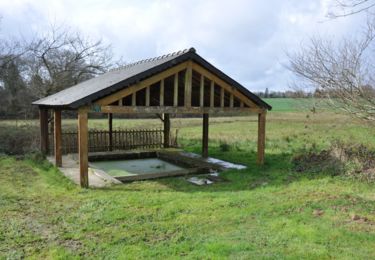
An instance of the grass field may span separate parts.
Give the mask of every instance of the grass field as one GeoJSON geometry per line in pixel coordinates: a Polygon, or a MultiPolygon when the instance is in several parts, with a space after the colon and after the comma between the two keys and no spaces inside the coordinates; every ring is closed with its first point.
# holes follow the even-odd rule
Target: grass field
{"type": "MultiPolygon", "coordinates": [[[[194,186],[181,178],[172,178],[139,182],[102,189],[82,190],[68,181],[51,165],[30,160],[17,160],[11,157],[0,157],[0,259],[32,258],[36,259],[125,258],[160,258],[173,259],[181,257],[197,259],[285,259],[375,259],[375,186],[341,176],[331,176],[329,172],[299,173],[293,170],[291,159],[296,153],[310,149],[319,150],[329,146],[335,139],[361,143],[375,149],[375,136],[372,128],[344,116],[331,113],[283,112],[275,108],[274,112],[268,113],[266,152],[266,165],[260,166],[255,165],[256,151],[256,117],[211,119],[209,152],[211,156],[247,165],[249,169],[228,171],[222,175],[230,181],[203,187],[194,186]],[[223,143],[229,145],[229,152],[220,148],[223,143]]],[[[201,119],[173,119],[172,126],[180,128],[180,142],[187,151],[200,152],[201,119]]],[[[149,120],[116,120],[117,126],[139,127],[149,120]]],[[[105,120],[92,120],[91,127],[105,127],[105,120]]],[[[158,120],[152,120],[150,124],[159,125],[158,120]]]]}

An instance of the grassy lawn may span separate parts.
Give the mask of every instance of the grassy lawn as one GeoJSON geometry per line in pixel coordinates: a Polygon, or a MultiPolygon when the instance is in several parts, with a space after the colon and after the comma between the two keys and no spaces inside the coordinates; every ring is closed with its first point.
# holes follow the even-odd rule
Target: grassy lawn
{"type": "MultiPolygon", "coordinates": [[[[359,142],[375,148],[375,137],[373,129],[343,116],[330,113],[284,112],[275,112],[268,113],[266,152],[266,164],[262,167],[255,165],[256,151],[256,117],[211,119],[209,152],[211,156],[247,165],[249,169],[228,171],[222,174],[230,181],[203,187],[195,186],[180,178],[172,178],[138,182],[101,189],[82,190],[68,181],[53,167],[47,163],[37,163],[30,160],[17,160],[11,157],[0,157],[0,258],[51,258],[169,258],[184,257],[198,259],[232,258],[237,259],[271,258],[348,259],[375,259],[375,185],[321,172],[312,174],[294,172],[290,158],[300,151],[308,149],[323,149],[336,139],[359,142]],[[229,144],[229,151],[220,150],[221,143],[229,144]]],[[[187,151],[200,152],[201,119],[174,119],[172,125],[180,129],[179,134],[180,142],[187,151]]],[[[118,126],[140,126],[149,120],[117,120],[118,126]]],[[[105,120],[93,120],[100,128],[105,126],[105,120]]],[[[160,124],[156,119],[150,123],[160,124]]]]}

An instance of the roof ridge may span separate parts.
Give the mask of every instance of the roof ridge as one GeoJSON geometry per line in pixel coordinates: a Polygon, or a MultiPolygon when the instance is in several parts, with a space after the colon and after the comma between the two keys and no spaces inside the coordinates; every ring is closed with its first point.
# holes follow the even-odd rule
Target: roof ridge
{"type": "Polygon", "coordinates": [[[151,58],[141,60],[127,64],[120,66],[116,68],[110,69],[109,72],[116,71],[124,70],[134,66],[137,65],[144,63],[160,60],[169,57],[177,56],[179,55],[190,52],[196,52],[195,48],[192,47],[188,49],[185,49],[158,56],[151,58]]]}

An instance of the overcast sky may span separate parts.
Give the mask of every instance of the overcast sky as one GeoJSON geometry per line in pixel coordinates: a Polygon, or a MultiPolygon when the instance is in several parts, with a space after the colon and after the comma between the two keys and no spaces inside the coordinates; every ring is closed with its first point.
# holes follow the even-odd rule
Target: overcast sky
{"type": "Polygon", "coordinates": [[[105,1],[83,0],[0,0],[0,14],[2,18],[0,32],[3,37],[16,37],[21,34],[28,37],[47,30],[51,23],[67,25],[79,30],[93,39],[101,38],[106,42],[112,44],[115,54],[123,57],[124,61],[131,62],[164,54],[191,47],[195,47],[198,53],[217,67],[252,91],[264,91],[267,86],[272,91],[288,89],[288,85],[292,80],[292,75],[284,68],[287,63],[286,52],[295,50],[314,35],[320,34],[324,37],[330,37],[337,41],[344,35],[356,35],[361,29],[360,25],[364,18],[360,15],[329,21],[325,18],[328,11],[332,6],[332,0],[206,0],[202,1],[192,0],[167,0],[163,1],[121,0],[105,1]]]}

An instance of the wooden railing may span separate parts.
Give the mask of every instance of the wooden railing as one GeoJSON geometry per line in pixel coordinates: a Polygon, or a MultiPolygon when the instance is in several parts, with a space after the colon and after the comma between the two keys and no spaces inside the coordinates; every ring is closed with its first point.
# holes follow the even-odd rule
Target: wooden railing
{"type": "MultiPolygon", "coordinates": [[[[103,130],[90,130],[88,137],[88,146],[89,152],[98,152],[116,150],[146,149],[157,148],[163,148],[163,129],[133,129],[131,130],[112,130],[112,138],[110,138],[110,132],[103,130]]],[[[62,133],[62,153],[65,154],[78,152],[78,135],[77,131],[66,131],[62,133]]],[[[49,152],[53,155],[54,147],[53,133],[49,133],[49,152]]]]}

